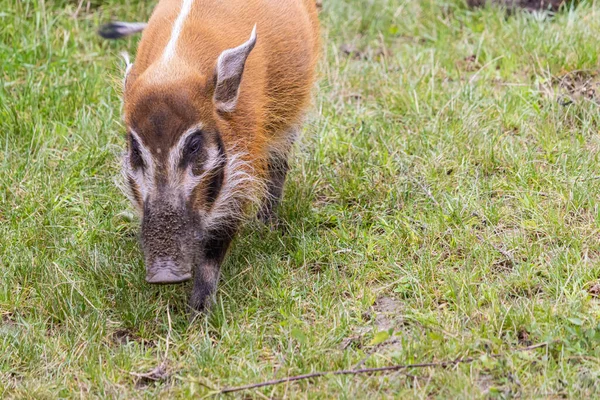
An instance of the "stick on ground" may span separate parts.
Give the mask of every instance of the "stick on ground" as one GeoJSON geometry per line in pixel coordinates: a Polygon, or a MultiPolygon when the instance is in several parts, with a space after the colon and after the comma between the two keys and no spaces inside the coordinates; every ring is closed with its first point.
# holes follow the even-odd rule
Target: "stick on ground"
{"type": "MultiPolygon", "coordinates": [[[[372,374],[382,372],[389,372],[410,369],[433,367],[446,367],[475,362],[478,358],[468,357],[470,358],[461,358],[451,361],[434,362],[413,364],[397,365],[372,368],[367,368],[347,370],[325,371],[293,376],[236,387],[225,388],[219,391],[220,394],[231,393],[268,386],[271,386],[283,383],[316,378],[328,375],[345,375],[372,374]]],[[[492,358],[500,358],[510,353],[530,351],[539,348],[549,346],[546,342],[522,348],[515,349],[508,353],[487,355],[492,358]]]]}

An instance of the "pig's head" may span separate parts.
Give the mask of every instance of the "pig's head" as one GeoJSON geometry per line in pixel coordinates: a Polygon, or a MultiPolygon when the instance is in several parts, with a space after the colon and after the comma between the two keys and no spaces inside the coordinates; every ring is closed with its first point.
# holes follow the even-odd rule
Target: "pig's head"
{"type": "Polygon", "coordinates": [[[222,138],[223,124],[227,124],[227,114],[236,111],[240,84],[246,60],[256,41],[256,35],[254,30],[250,40],[238,47],[224,51],[213,63],[214,73],[206,76],[176,59],[157,61],[143,71],[137,72],[135,67],[129,68],[125,80],[125,96],[124,109],[128,146],[121,166],[128,195],[141,214],[141,240],[146,266],[146,280],[150,283],[178,283],[191,279],[196,266],[203,263],[203,246],[216,217],[215,204],[226,189],[226,180],[235,174],[227,169],[232,166],[222,138]]]}

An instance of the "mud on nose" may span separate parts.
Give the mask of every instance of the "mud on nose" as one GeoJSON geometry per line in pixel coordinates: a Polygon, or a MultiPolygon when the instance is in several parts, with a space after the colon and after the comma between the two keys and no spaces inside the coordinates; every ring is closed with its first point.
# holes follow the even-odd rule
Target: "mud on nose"
{"type": "Polygon", "coordinates": [[[148,283],[155,284],[172,284],[181,283],[191,279],[192,275],[190,269],[182,267],[172,260],[168,259],[160,259],[155,261],[147,267],[146,280],[148,283]]]}

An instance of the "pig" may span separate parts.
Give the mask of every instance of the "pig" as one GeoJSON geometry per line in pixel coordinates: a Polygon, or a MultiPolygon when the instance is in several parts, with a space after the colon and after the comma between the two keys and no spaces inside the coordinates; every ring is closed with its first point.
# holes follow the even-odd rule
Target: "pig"
{"type": "Polygon", "coordinates": [[[142,31],[135,62],[127,65],[124,80],[123,109],[127,146],[122,162],[122,173],[127,195],[141,216],[141,242],[146,270],[146,281],[152,284],[173,284],[194,280],[189,303],[192,310],[200,312],[209,310],[213,302],[222,264],[231,243],[243,222],[257,210],[259,219],[267,223],[274,223],[288,169],[288,157],[310,103],[320,46],[318,17],[314,0],[160,0],[147,23],[114,23],[104,26],[99,33],[105,37],[118,38],[142,31]]]}

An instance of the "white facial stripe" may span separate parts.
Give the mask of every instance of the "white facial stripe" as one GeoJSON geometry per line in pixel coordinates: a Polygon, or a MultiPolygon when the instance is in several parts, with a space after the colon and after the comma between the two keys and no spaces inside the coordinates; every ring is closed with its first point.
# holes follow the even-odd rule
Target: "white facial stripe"
{"type": "Polygon", "coordinates": [[[176,146],[172,147],[169,153],[169,162],[170,174],[174,175],[177,170],[177,167],[183,155],[183,151],[187,140],[189,136],[193,134],[202,129],[203,125],[201,124],[197,124],[186,131],[180,138],[176,146]]]}
{"type": "Polygon", "coordinates": [[[222,160],[220,156],[219,151],[217,147],[213,145],[207,149],[208,157],[207,155],[207,160],[204,166],[204,172],[200,175],[197,176],[193,174],[191,165],[187,168],[183,184],[185,195],[189,196],[198,184],[204,180],[212,176],[215,171],[214,170],[219,164],[222,160]]]}
{"type": "Polygon", "coordinates": [[[155,165],[154,160],[149,150],[145,146],[139,135],[134,130],[130,129],[131,134],[137,142],[143,162],[146,168],[133,170],[130,162],[128,162],[129,174],[135,181],[139,187],[142,200],[145,200],[146,198],[154,188],[154,177],[155,165]]]}
{"type": "Polygon", "coordinates": [[[203,124],[199,123],[186,131],[179,139],[178,143],[169,151],[168,164],[168,170],[170,185],[183,187],[183,193],[187,198],[199,183],[211,176],[217,166],[221,160],[218,148],[215,144],[207,144],[207,159],[204,165],[204,172],[199,175],[195,175],[192,171],[192,165],[188,166],[183,174],[178,171],[180,162],[183,156],[185,146],[189,137],[203,128],[203,124]]]}
{"type": "Polygon", "coordinates": [[[186,197],[190,195],[197,185],[201,183],[204,180],[210,177],[221,160],[220,154],[216,145],[210,144],[207,148],[207,159],[204,165],[204,172],[199,175],[195,175],[192,171],[192,166],[189,165],[183,175],[179,174],[177,170],[180,161],[183,154],[183,150],[186,140],[191,134],[196,132],[199,128],[198,126],[187,131],[181,138],[177,146],[172,149],[169,156],[170,172],[170,177],[172,184],[180,185],[183,187],[183,191],[186,197]]]}
{"type": "Polygon", "coordinates": [[[188,15],[190,11],[192,6],[193,0],[183,0],[180,12],[177,18],[174,23],[170,39],[166,46],[162,57],[163,61],[167,62],[174,57],[175,53],[176,47],[177,42],[182,30],[184,22],[188,15]]]}
{"type": "Polygon", "coordinates": [[[207,149],[208,155],[206,164],[205,169],[207,170],[211,170],[213,169],[222,161],[217,146],[215,145],[216,146],[212,146],[207,149]]]}

